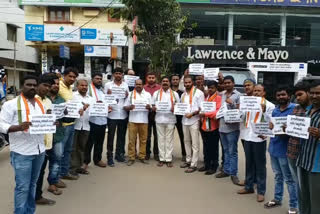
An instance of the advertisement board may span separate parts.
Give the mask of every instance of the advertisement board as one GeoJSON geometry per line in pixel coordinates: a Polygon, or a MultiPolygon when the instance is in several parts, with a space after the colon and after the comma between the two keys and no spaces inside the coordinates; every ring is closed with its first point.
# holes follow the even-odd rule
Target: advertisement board
{"type": "Polygon", "coordinates": [[[121,2],[121,0],[19,0],[19,4],[22,5],[26,5],[45,6],[66,6],[85,7],[113,7],[115,8],[120,7],[124,7],[124,6],[121,2]]]}
{"type": "Polygon", "coordinates": [[[85,56],[103,57],[111,57],[111,46],[90,46],[86,45],[85,47],[84,45],[84,52],[85,56]]]}
{"type": "Polygon", "coordinates": [[[96,29],[85,28],[81,29],[81,44],[86,45],[104,45],[123,46],[128,46],[127,36],[125,36],[123,31],[121,30],[98,29],[97,29],[96,29]],[[111,39],[110,39],[112,36],[112,42],[111,39]]]}

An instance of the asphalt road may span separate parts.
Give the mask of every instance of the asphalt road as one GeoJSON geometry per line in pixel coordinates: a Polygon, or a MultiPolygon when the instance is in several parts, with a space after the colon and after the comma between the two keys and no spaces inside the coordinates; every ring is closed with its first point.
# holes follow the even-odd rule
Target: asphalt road
{"type": "MultiPolygon", "coordinates": [[[[115,214],[123,214],[127,213],[134,214],[161,214],[166,213],[170,214],[174,213],[179,214],[236,214],[283,214],[287,213],[288,207],[288,197],[286,191],[284,196],[283,206],[269,210],[263,209],[263,203],[256,203],[256,194],[241,196],[235,193],[241,188],[232,184],[230,178],[217,179],[213,176],[202,175],[204,173],[197,172],[190,174],[186,174],[179,168],[180,162],[180,147],[176,132],[175,138],[174,167],[168,169],[165,165],[161,168],[157,167],[155,161],[151,160],[149,166],[136,162],[131,168],[124,164],[119,163],[113,168],[108,167],[104,169],[93,166],[89,167],[90,175],[82,175],[78,181],[66,181],[67,187],[60,196],[54,196],[46,191],[47,185],[45,181],[44,190],[44,196],[53,199],[57,201],[56,205],[50,207],[44,206],[37,207],[37,213],[42,214],[98,214],[102,213],[115,214]]],[[[13,213],[13,204],[14,176],[9,157],[9,150],[6,149],[0,152],[0,169],[1,173],[0,178],[0,214],[13,213]]],[[[272,199],[274,187],[273,176],[268,157],[267,182],[267,187],[266,200],[272,199]]],[[[239,175],[240,179],[244,179],[244,155],[241,143],[239,143],[239,175]]]]}

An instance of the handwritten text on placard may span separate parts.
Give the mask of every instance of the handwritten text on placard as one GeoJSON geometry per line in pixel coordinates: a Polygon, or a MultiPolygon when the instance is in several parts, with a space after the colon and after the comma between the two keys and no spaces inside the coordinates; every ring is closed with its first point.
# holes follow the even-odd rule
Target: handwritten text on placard
{"type": "Polygon", "coordinates": [[[216,102],[202,102],[201,105],[201,112],[208,113],[208,112],[212,112],[216,111],[216,102]]]}
{"type": "Polygon", "coordinates": [[[251,111],[261,111],[261,97],[247,96],[240,96],[240,111],[244,112],[251,111]]]}
{"type": "Polygon", "coordinates": [[[64,117],[64,112],[66,107],[66,103],[62,103],[60,104],[52,104],[52,115],[53,113],[56,117],[56,119],[60,119],[64,117]]]}
{"type": "Polygon", "coordinates": [[[56,120],[56,116],[53,114],[44,114],[40,115],[32,115],[30,120],[32,124],[30,127],[30,134],[42,134],[55,133],[56,131],[56,125],[54,124],[56,120]]]}
{"type": "Polygon", "coordinates": [[[267,122],[263,122],[259,123],[256,123],[253,125],[254,131],[255,134],[269,137],[274,137],[274,135],[272,131],[269,127],[269,123],[267,122]]]}
{"type": "Polygon", "coordinates": [[[233,109],[231,110],[226,110],[224,113],[224,119],[226,123],[239,123],[240,121],[240,113],[238,109],[233,109]]]}
{"type": "Polygon", "coordinates": [[[310,126],[310,123],[311,119],[306,117],[301,117],[292,115],[288,115],[287,122],[286,134],[287,134],[291,136],[307,139],[309,138],[309,134],[308,130],[310,126]]]}
{"type": "Polygon", "coordinates": [[[196,63],[192,63],[194,64],[190,64],[189,67],[189,75],[203,75],[203,70],[205,65],[204,64],[196,63]]]}
{"type": "Polygon", "coordinates": [[[177,115],[183,115],[183,116],[187,114],[188,113],[190,113],[190,104],[186,103],[176,103],[174,109],[174,114],[177,115]]]}
{"type": "Polygon", "coordinates": [[[108,115],[108,104],[104,103],[93,103],[89,108],[89,116],[103,117],[107,117],[108,115]]]}
{"type": "Polygon", "coordinates": [[[275,135],[279,135],[286,134],[283,130],[283,126],[287,124],[287,117],[273,117],[272,116],[271,121],[273,124],[273,132],[275,135]]]}

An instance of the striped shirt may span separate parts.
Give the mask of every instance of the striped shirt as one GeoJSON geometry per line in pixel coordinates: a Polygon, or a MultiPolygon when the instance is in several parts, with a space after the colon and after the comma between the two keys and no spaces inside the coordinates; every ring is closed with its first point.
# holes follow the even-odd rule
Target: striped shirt
{"type": "MultiPolygon", "coordinates": [[[[320,148],[319,139],[309,135],[309,139],[306,140],[304,139],[301,140],[301,150],[297,160],[297,166],[301,167],[306,170],[310,172],[316,172],[320,173],[320,148]]],[[[306,116],[311,118],[311,122],[310,127],[320,127],[320,108],[311,115],[312,105],[308,107],[306,112],[306,116]]]]}

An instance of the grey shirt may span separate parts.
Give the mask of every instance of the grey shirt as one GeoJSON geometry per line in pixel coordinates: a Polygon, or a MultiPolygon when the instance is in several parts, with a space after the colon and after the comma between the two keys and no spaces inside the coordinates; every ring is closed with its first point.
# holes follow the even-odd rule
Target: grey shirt
{"type": "MultiPolygon", "coordinates": [[[[237,106],[240,102],[240,95],[242,94],[235,89],[234,89],[230,97],[227,97],[226,92],[226,91],[223,92],[222,97],[222,104],[228,99],[226,98],[230,98],[233,102],[232,104],[227,104],[227,108],[230,109],[237,109],[237,106]]],[[[219,132],[225,133],[229,133],[234,131],[239,130],[240,126],[239,128],[240,123],[225,123],[224,117],[219,120],[219,132]]]]}

